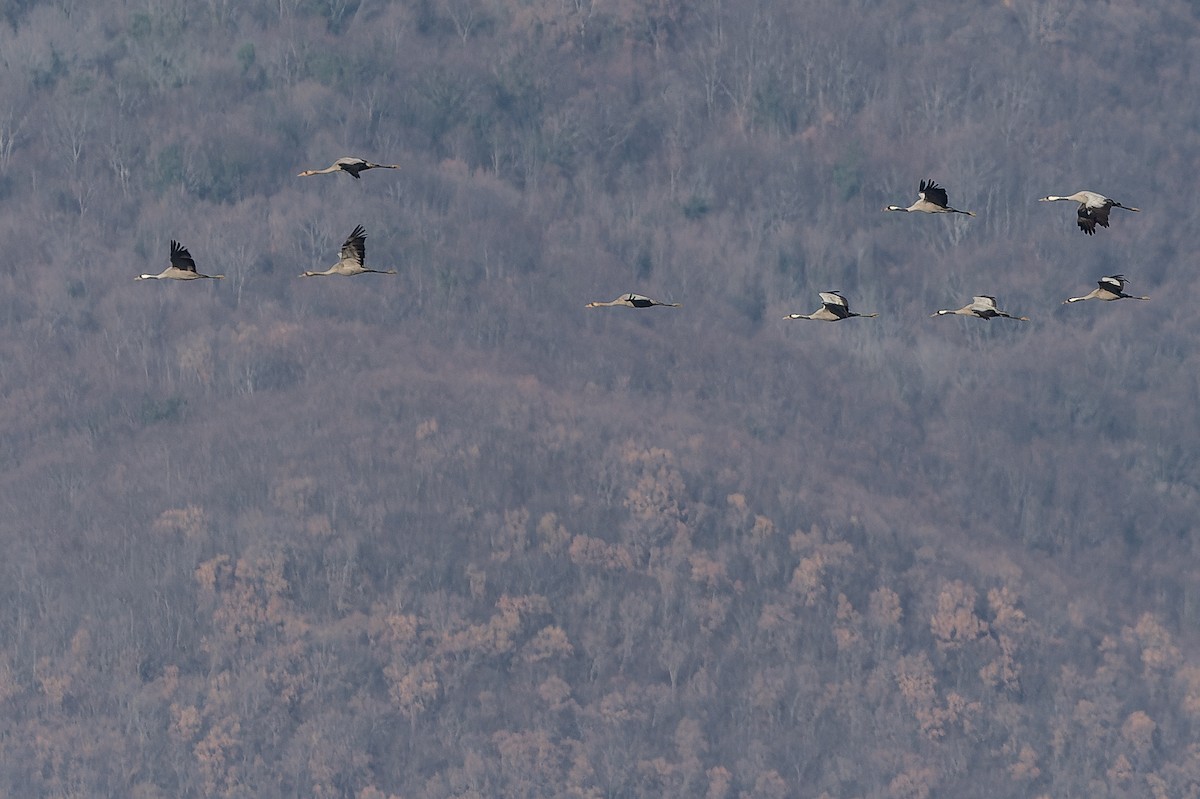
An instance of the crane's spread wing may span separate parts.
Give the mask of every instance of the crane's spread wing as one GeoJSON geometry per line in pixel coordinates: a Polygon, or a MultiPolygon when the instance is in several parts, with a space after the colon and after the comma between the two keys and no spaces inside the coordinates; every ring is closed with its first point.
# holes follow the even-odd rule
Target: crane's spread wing
{"type": "Polygon", "coordinates": [[[189,251],[178,242],[171,239],[170,246],[170,261],[172,266],[178,269],[191,272],[197,272],[196,265],[189,251]]]}
{"type": "Polygon", "coordinates": [[[849,315],[849,309],[848,302],[838,291],[832,291],[828,292],[818,292],[823,304],[826,309],[839,318],[847,318],[849,315]]]}
{"type": "Polygon", "coordinates": [[[994,297],[987,295],[974,296],[971,310],[977,313],[988,313],[995,314],[997,311],[997,303],[994,297]]]}
{"type": "Polygon", "coordinates": [[[360,172],[371,167],[364,159],[353,157],[344,157],[339,159],[335,162],[335,166],[346,172],[356,179],[360,179],[360,172]]]}
{"type": "Polygon", "coordinates": [[[356,264],[362,266],[365,260],[365,240],[366,236],[365,229],[359,224],[352,232],[342,245],[340,252],[340,260],[344,262],[348,261],[356,264]]]}
{"type": "Polygon", "coordinates": [[[1087,209],[1091,217],[1095,219],[1096,223],[1105,228],[1109,227],[1109,216],[1112,205],[1112,200],[1106,200],[1104,204],[1098,207],[1090,207],[1087,209]]]}
{"type": "Polygon", "coordinates": [[[1094,235],[1096,224],[1105,228],[1109,228],[1109,216],[1111,207],[1111,201],[1106,200],[1105,204],[1093,207],[1086,204],[1081,204],[1077,212],[1077,222],[1081,230],[1089,235],[1094,235]]]}
{"type": "Polygon", "coordinates": [[[1103,276],[1098,282],[1098,286],[1102,289],[1116,293],[1121,293],[1127,282],[1123,275],[1103,276]]]}
{"type": "Polygon", "coordinates": [[[948,206],[948,195],[944,188],[940,187],[932,180],[923,180],[920,184],[919,194],[921,198],[935,205],[946,207],[948,206]]]}
{"type": "Polygon", "coordinates": [[[841,295],[839,291],[834,290],[827,292],[819,292],[822,303],[826,305],[837,305],[843,307],[848,307],[848,301],[841,295]]]}
{"type": "Polygon", "coordinates": [[[650,298],[639,294],[630,293],[624,296],[622,300],[638,308],[650,307],[656,304],[656,302],[650,298]]]}
{"type": "MultiPolygon", "coordinates": [[[[1080,205],[1077,214],[1077,223],[1080,229],[1087,235],[1094,235],[1098,220],[1089,210],[1086,206],[1080,205]]],[[[1101,226],[1108,227],[1106,214],[1101,226]]]]}

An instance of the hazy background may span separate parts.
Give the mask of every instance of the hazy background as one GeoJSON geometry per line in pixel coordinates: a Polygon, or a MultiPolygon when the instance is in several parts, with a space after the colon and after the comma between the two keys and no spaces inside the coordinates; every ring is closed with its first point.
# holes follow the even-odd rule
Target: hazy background
{"type": "Polygon", "coordinates": [[[1195,797],[1200,794],[1200,587],[1195,530],[1200,501],[1200,324],[1195,313],[1196,174],[1200,165],[1200,8],[1193,2],[761,0],[280,0],[0,2],[0,794],[27,797],[639,797],[772,798],[1195,797]],[[1144,209],[1087,238],[1075,226],[1075,205],[1035,200],[1083,188],[1144,209]],[[400,275],[299,280],[300,271],[326,268],[355,224],[366,226],[368,264],[400,275]],[[880,318],[829,324],[780,321],[832,288],[880,318]],[[911,204],[921,178],[935,178],[973,218],[880,213],[886,203],[911,204]],[[165,267],[172,237],[224,281],[133,283],[165,267]],[[928,318],[981,292],[1031,322],[928,318]],[[1116,272],[1152,302],[1059,304],[1116,272]],[[680,309],[583,309],[631,290],[683,304],[680,309]],[[346,154],[404,168],[298,179],[346,154]]]}

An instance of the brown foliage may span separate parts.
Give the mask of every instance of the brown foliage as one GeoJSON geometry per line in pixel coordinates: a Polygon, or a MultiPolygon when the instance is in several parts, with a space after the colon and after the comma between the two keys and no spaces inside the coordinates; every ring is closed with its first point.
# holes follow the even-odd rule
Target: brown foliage
{"type": "Polygon", "coordinates": [[[987,624],[975,614],[976,595],[973,588],[961,581],[956,580],[944,585],[938,595],[936,611],[930,622],[930,629],[940,650],[954,650],[976,640],[987,632],[987,624]]]}
{"type": "Polygon", "coordinates": [[[0,245],[0,394],[0,591],[0,796],[354,796],[360,799],[520,796],[980,796],[1193,795],[1200,779],[1194,514],[1200,498],[1197,329],[1168,298],[1188,296],[1193,207],[1151,199],[1188,196],[1195,171],[1195,8],[1188,4],[989,3],[959,14],[904,0],[799,3],[451,0],[423,2],[60,3],[0,5],[0,245]],[[1085,243],[1060,212],[1030,199],[1085,179],[1144,206],[1085,243]],[[986,277],[1036,319],[1024,327],[930,323],[928,312],[986,277]],[[785,328],[777,316],[831,285],[881,313],[875,324],[785,328]],[[315,285],[295,273],[331,258],[347,229],[369,229],[369,261],[400,273],[315,285]],[[921,176],[943,180],[976,219],[883,218],[877,208],[908,196],[921,176]],[[1125,270],[1154,303],[1058,307],[1101,269],[1125,270]],[[132,275],[161,268],[169,239],[182,239],[219,284],[132,284],[132,275]],[[582,302],[632,289],[684,302],[678,313],[584,314],[582,302]],[[298,179],[295,172],[348,152],[404,164],[402,170],[298,179]]]}

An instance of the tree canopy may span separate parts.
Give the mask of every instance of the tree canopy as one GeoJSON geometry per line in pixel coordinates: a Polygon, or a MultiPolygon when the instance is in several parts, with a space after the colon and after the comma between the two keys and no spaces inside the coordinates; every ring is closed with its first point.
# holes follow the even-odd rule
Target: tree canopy
{"type": "Polygon", "coordinates": [[[953,6],[897,0],[835,2],[516,0],[154,2],[0,0],[0,555],[0,793],[22,796],[476,797],[1196,797],[1200,786],[1197,531],[1200,485],[1200,328],[1188,304],[1192,288],[1200,13],[1195,4],[1009,0],[953,6]],[[1084,237],[1070,205],[1035,200],[1087,188],[1142,209],[1084,237]],[[781,320],[833,289],[880,317],[825,325],[781,320]],[[369,266],[399,275],[299,280],[334,263],[340,243],[361,223],[369,266]],[[909,205],[925,178],[978,217],[881,213],[886,204],[909,205]],[[173,239],[221,281],[132,281],[165,268],[173,239]],[[1118,273],[1151,302],[1060,304],[1118,273]],[[929,318],[983,293],[1029,321],[929,318]],[[345,155],[402,168],[298,178],[345,155]],[[683,306],[677,309],[583,308],[631,291],[683,306]]]}

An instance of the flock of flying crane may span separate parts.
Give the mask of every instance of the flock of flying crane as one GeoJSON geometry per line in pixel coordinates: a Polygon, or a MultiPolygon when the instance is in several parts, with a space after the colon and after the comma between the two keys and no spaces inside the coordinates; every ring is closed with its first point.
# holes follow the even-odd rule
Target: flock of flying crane
{"type": "MultiPolygon", "coordinates": [[[[1043,202],[1070,201],[1079,203],[1077,214],[1077,225],[1086,235],[1094,235],[1096,226],[1109,227],[1109,212],[1112,207],[1137,212],[1141,209],[1126,206],[1112,199],[1091,191],[1081,191],[1068,196],[1050,195],[1039,200],[1043,202]]],[[[919,185],[918,200],[908,207],[887,205],[885,211],[935,213],[954,213],[975,216],[973,212],[949,207],[947,191],[932,180],[922,180],[919,185]]],[[[803,319],[834,322],[854,317],[869,318],[877,317],[879,313],[861,314],[851,311],[847,299],[838,291],[819,292],[823,307],[809,314],[791,313],[782,318],[789,320],[803,319]]],[[[958,309],[941,309],[930,316],[956,315],[967,316],[986,320],[998,317],[1027,321],[1028,317],[1012,315],[999,309],[995,297],[988,295],[977,295],[972,298],[972,302],[958,309]]],[[[1096,288],[1084,296],[1067,298],[1063,304],[1095,299],[1105,301],[1128,299],[1148,300],[1148,297],[1131,295],[1123,292],[1127,281],[1122,274],[1101,277],[1096,288]]],[[[591,302],[586,307],[603,307],[620,306],[643,308],[656,306],[679,307],[679,303],[663,303],[642,295],[630,293],[608,302],[591,302]]]]}
{"type": "MultiPolygon", "coordinates": [[[[397,270],[376,270],[365,267],[365,229],[358,224],[341,246],[338,261],[325,271],[304,271],[302,277],[335,275],[350,276],[367,273],[384,274],[397,274],[397,270]]],[[[142,274],[134,280],[164,279],[183,280],[208,279],[223,279],[225,275],[207,275],[198,272],[195,261],[189,251],[177,241],[170,240],[170,265],[159,274],[142,274]]],[[[400,169],[400,165],[372,163],[360,158],[342,157],[323,170],[304,170],[298,176],[302,177],[339,172],[345,172],[358,180],[362,171],[375,168],[400,169]]]]}
{"type": "MultiPolygon", "coordinates": [[[[1040,198],[1040,202],[1069,201],[1080,203],[1077,210],[1077,225],[1086,235],[1095,235],[1097,225],[1108,228],[1110,208],[1121,208],[1134,212],[1141,210],[1127,206],[1096,192],[1080,191],[1068,196],[1050,195],[1040,198]]],[[[954,213],[975,216],[973,212],[960,210],[949,206],[947,191],[932,180],[922,180],[919,185],[918,200],[909,207],[888,204],[883,211],[935,213],[954,213]]],[[[839,291],[819,292],[823,307],[810,314],[789,314],[783,319],[805,319],[823,321],[837,321],[853,317],[873,318],[879,314],[859,314],[851,311],[848,302],[839,291]]],[[[984,319],[1000,317],[1028,321],[1028,317],[1013,315],[999,309],[995,297],[988,295],[977,295],[972,298],[972,302],[958,309],[941,309],[930,316],[958,315],[984,319]]],[[[1123,292],[1127,281],[1122,274],[1101,277],[1096,288],[1084,296],[1067,298],[1063,304],[1095,299],[1105,301],[1124,299],[1148,300],[1148,297],[1131,295],[1123,292]]]]}
{"type": "MultiPolygon", "coordinates": [[[[1120,208],[1133,212],[1140,211],[1093,191],[1080,191],[1068,196],[1050,195],[1040,198],[1041,202],[1066,201],[1078,203],[1077,225],[1086,235],[1095,235],[1097,225],[1108,228],[1111,208],[1120,208]]],[[[326,271],[303,271],[302,277],[335,275],[350,276],[367,273],[396,274],[397,270],[376,270],[365,267],[365,229],[358,224],[340,248],[338,261],[326,271]]],[[[918,200],[909,206],[887,205],[883,211],[934,213],[953,213],[975,216],[973,212],[950,208],[946,190],[931,180],[922,180],[919,185],[918,200]]],[[[170,240],[170,264],[161,274],[141,274],[135,280],[158,279],[192,280],[197,279],[222,279],[224,275],[207,275],[199,273],[190,252],[176,240],[170,240]]],[[[782,318],[790,320],[801,319],[834,322],[854,317],[875,318],[879,313],[862,314],[851,311],[848,301],[839,291],[818,292],[823,306],[810,314],[791,313],[782,318]]],[[[963,308],[938,310],[930,316],[959,315],[987,320],[998,317],[1027,321],[1029,317],[1013,315],[999,309],[995,297],[988,295],[977,295],[963,308]]],[[[1105,301],[1124,299],[1149,300],[1144,296],[1134,296],[1124,292],[1127,281],[1122,274],[1100,277],[1097,288],[1086,295],[1065,299],[1063,304],[1095,299],[1105,301]]],[[[373,163],[356,157],[342,157],[325,169],[301,171],[299,177],[345,172],[357,180],[362,171],[375,168],[399,169],[399,165],[373,163]]],[[[628,293],[610,301],[594,301],[587,304],[588,308],[621,306],[634,308],[665,307],[680,307],[679,303],[662,302],[637,293],[628,293]]]]}
{"type": "MultiPolygon", "coordinates": [[[[1111,208],[1121,208],[1134,212],[1141,210],[1127,206],[1096,192],[1080,191],[1068,196],[1050,195],[1040,198],[1040,202],[1069,201],[1080,203],[1077,210],[1077,225],[1086,235],[1095,235],[1097,225],[1108,228],[1111,208]]],[[[975,216],[973,212],[960,210],[949,206],[947,191],[931,180],[922,180],[919,185],[918,200],[909,207],[886,205],[885,211],[936,213],[954,213],[975,216]]],[[[851,311],[848,302],[839,291],[819,292],[823,307],[810,314],[789,314],[783,319],[805,319],[823,321],[837,321],[853,317],[874,318],[878,313],[860,314],[851,311]]],[[[1029,317],[1013,315],[999,309],[995,297],[988,295],[977,295],[972,298],[972,302],[958,309],[941,309],[930,316],[959,315],[987,320],[998,317],[1027,321],[1029,317]]],[[[1084,296],[1067,298],[1063,304],[1095,299],[1105,301],[1128,299],[1148,300],[1148,297],[1131,295],[1123,292],[1127,281],[1122,274],[1101,277],[1096,288],[1084,296]]]]}

